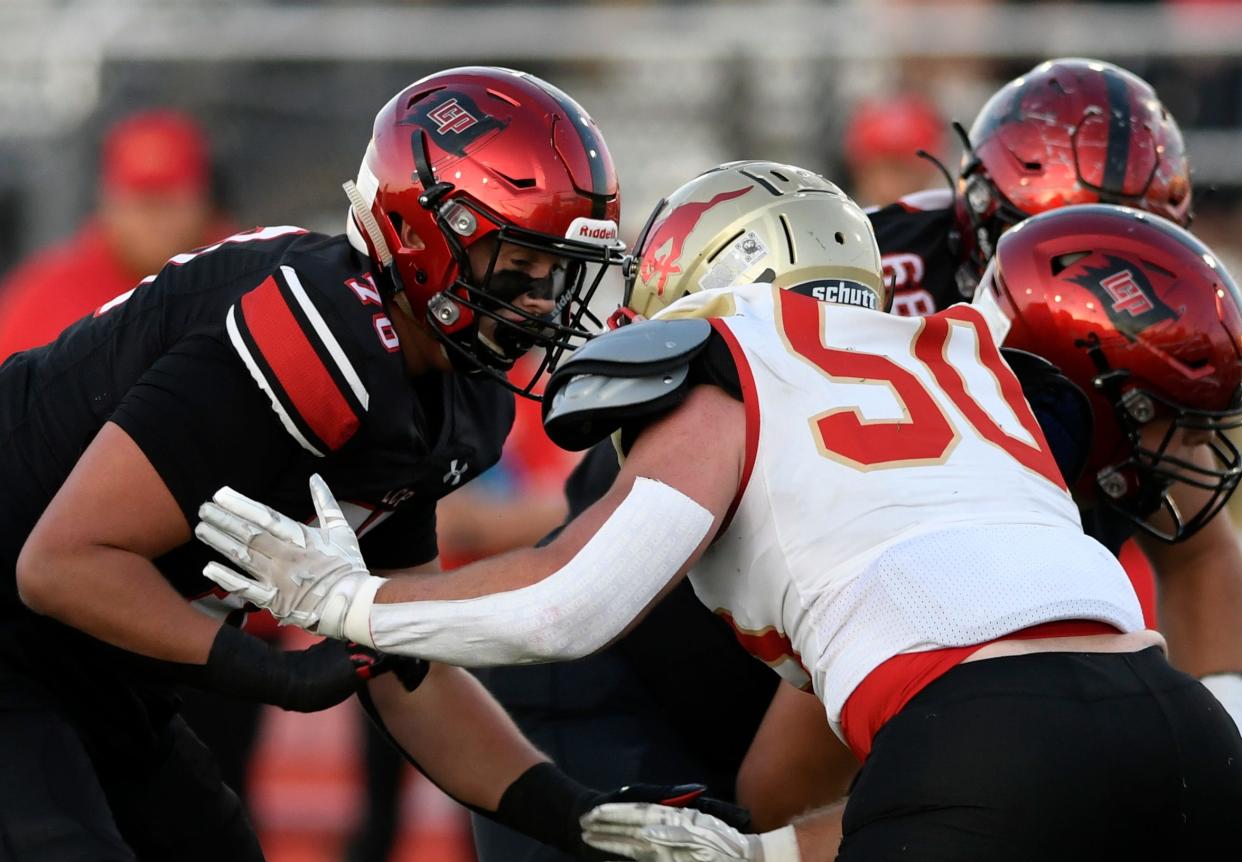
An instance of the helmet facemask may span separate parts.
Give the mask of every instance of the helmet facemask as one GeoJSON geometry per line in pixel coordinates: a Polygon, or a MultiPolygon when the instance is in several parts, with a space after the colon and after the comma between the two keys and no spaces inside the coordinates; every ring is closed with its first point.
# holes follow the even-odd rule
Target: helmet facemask
{"type": "Polygon", "coordinates": [[[543,373],[554,370],[562,356],[602,330],[602,322],[588,307],[610,266],[622,264],[621,245],[614,240],[606,244],[554,237],[502,223],[475,241],[494,240],[486,265],[477,273],[454,224],[493,225],[497,222],[467,199],[455,199],[440,210],[436,219],[456,259],[458,274],[448,289],[435,295],[428,303],[428,319],[456,367],[470,373],[487,373],[518,394],[538,400],[533,391],[543,373]],[[546,276],[535,278],[514,269],[496,269],[508,248],[526,249],[554,257],[556,261],[546,276]],[[519,358],[535,347],[543,350],[542,361],[525,383],[511,383],[507,375],[519,358]],[[553,303],[549,312],[539,315],[517,304],[523,295],[553,303]]]}
{"type": "Polygon", "coordinates": [[[1096,387],[1107,395],[1130,454],[1098,470],[1094,480],[1099,498],[1148,534],[1168,543],[1186,540],[1207,524],[1225,505],[1242,478],[1242,454],[1225,432],[1242,427],[1242,392],[1235,394],[1234,404],[1226,410],[1212,411],[1188,408],[1152,390],[1139,387],[1124,388],[1129,372],[1108,369],[1095,378],[1096,387]],[[1171,493],[1178,484],[1204,492],[1202,502],[1191,512],[1182,512],[1171,493]],[[1143,428],[1151,422],[1166,420],[1168,425],[1153,443],[1144,441],[1143,428]],[[1206,440],[1188,453],[1181,441],[1186,431],[1206,440]]]}
{"type": "Polygon", "coordinates": [[[972,297],[988,264],[995,252],[997,242],[1005,231],[1026,219],[1028,215],[1008,201],[989,177],[981,169],[981,164],[976,159],[963,170],[960,200],[956,203],[960,214],[964,214],[965,227],[971,234],[963,243],[962,262],[955,273],[955,279],[961,295],[968,299],[972,297]]]}

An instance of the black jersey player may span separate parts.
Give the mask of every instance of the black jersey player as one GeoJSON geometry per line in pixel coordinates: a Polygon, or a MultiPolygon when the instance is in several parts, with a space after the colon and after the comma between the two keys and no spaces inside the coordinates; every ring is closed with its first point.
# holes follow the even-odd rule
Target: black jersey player
{"type": "Polygon", "coordinates": [[[346,184],[351,204],[346,234],[326,237],[293,227],[260,228],[173,259],[161,271],[73,326],[51,345],[14,356],[0,370],[0,520],[8,577],[0,594],[0,846],[15,859],[258,859],[263,854],[241,808],[177,713],[169,686],[183,681],[304,711],[326,707],[357,691],[394,740],[451,794],[469,805],[566,847],[578,846],[575,814],[587,804],[583,788],[561,778],[463,671],[411,662],[362,683],[390,662],[332,641],[284,654],[225,622],[227,610],[200,575],[202,546],[189,541],[194,511],[224,481],[304,518],[341,519],[360,531],[366,556],[377,567],[435,564],[434,502],[496,461],[514,412],[504,373],[529,347],[541,347],[549,364],[580,335],[586,300],[615,255],[618,186],[607,148],[589,116],[563,93],[534,77],[504,69],[468,68],[433,75],[403,90],[379,112],[356,185],[346,184]],[[326,511],[305,493],[313,473],[325,475],[344,493],[340,510],[326,511]]]}

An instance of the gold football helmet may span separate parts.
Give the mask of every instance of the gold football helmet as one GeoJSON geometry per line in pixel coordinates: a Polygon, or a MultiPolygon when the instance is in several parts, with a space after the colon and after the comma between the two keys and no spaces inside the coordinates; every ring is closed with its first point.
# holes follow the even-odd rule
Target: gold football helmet
{"type": "Polygon", "coordinates": [[[882,281],[879,249],[870,222],[859,206],[832,183],[810,170],[768,161],[739,161],[717,166],[684,185],[654,208],[626,267],[624,306],[630,313],[651,317],[685,295],[698,291],[764,282],[830,301],[881,309],[888,308],[891,293],[882,281]]]}

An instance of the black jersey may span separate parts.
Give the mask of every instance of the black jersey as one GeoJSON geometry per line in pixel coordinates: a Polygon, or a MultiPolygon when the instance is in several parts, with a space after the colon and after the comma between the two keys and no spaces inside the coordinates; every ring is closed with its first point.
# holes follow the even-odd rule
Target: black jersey
{"type": "Polygon", "coordinates": [[[969,298],[961,295],[955,278],[959,263],[954,247],[953,234],[957,227],[952,194],[947,190],[928,190],[907,196],[895,203],[866,211],[875,231],[882,259],[884,281],[894,286],[892,312],[904,316],[926,316],[969,298]]]}
{"type": "MultiPolygon", "coordinates": [[[[225,484],[298,519],[314,516],[306,480],[318,471],[336,492],[373,569],[421,564],[435,558],[435,501],[496,462],[514,415],[513,395],[486,377],[429,374],[412,381],[364,257],[355,253],[344,236],[328,237],[289,227],[257,229],[174,259],[158,274],[69,328],[50,345],[15,355],[0,368],[0,437],[6,456],[0,464],[0,557],[4,568],[0,602],[0,629],[38,627],[39,638],[102,646],[28,612],[15,596],[15,561],[29,532],[103,422],[113,421],[131,436],[162,478],[192,525],[199,505],[225,484]]],[[[155,562],[177,590],[187,597],[209,593],[214,586],[200,575],[210,551],[193,540],[155,562]]],[[[0,644],[0,661],[21,660],[0,644]]]]}

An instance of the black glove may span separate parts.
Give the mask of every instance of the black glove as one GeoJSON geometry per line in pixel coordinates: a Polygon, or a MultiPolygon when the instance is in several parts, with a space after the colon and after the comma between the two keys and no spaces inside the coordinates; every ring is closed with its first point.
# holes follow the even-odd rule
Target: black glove
{"type": "Polygon", "coordinates": [[[644,802],[695,808],[720,819],[744,832],[749,832],[751,827],[749,810],[702,795],[707,788],[700,784],[666,785],[634,784],[611,791],[603,792],[583,786],[566,775],[550,762],[533,766],[512,783],[503,795],[495,813],[481,812],[506,826],[564,851],[579,859],[597,862],[615,858],[585,844],[581,837],[580,816],[598,805],[611,802],[644,802]]]}
{"type": "Polygon", "coordinates": [[[430,666],[426,660],[410,656],[379,653],[352,643],[356,655],[371,655],[375,661],[364,671],[360,668],[359,673],[369,680],[385,673],[391,673],[400,681],[407,692],[414,692],[427,676],[430,666]]]}
{"type": "Polygon", "coordinates": [[[375,652],[359,646],[329,639],[303,650],[291,651],[280,650],[232,626],[226,625],[221,628],[214,641],[206,664],[202,669],[197,683],[202,687],[300,712],[318,711],[340,703],[358,690],[365,680],[373,676],[378,657],[375,652]]]}

